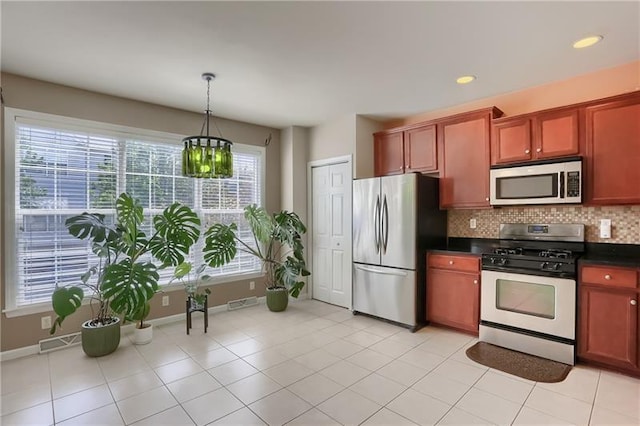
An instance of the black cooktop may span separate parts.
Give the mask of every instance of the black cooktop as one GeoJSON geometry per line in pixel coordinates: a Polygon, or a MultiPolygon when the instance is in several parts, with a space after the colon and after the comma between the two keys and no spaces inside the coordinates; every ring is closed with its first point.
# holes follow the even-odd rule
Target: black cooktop
{"type": "Polygon", "coordinates": [[[545,242],[551,247],[530,247],[514,245],[493,248],[490,252],[482,253],[482,269],[527,274],[532,274],[561,277],[575,277],[577,274],[577,260],[583,252],[581,244],[576,245],[573,250],[567,247],[559,248],[553,247],[552,242],[545,242]]]}

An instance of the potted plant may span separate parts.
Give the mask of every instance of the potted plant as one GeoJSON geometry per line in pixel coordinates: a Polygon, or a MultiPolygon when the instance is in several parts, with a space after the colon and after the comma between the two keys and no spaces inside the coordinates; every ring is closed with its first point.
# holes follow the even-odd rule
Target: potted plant
{"type": "Polygon", "coordinates": [[[50,331],[52,335],[68,315],[72,315],[81,305],[84,295],[83,287],[91,291],[90,304],[98,303],[98,309],[93,319],[83,323],[81,331],[83,350],[90,356],[101,356],[112,352],[117,348],[120,338],[120,317],[128,321],[139,321],[139,325],[145,325],[144,320],[148,314],[148,302],[158,290],[159,268],[180,265],[200,234],[200,221],[196,213],[188,207],[176,202],[152,218],[153,233],[149,238],[141,228],[144,215],[142,205],[124,192],[116,201],[116,216],[114,224],[101,214],[83,213],[66,220],[65,225],[73,237],[90,240],[93,253],[97,256],[97,264],[92,266],[81,278],[81,286],[57,287],[52,296],[53,308],[57,316],[50,331]],[[160,262],[160,267],[153,263],[154,258],[160,262]]]}
{"type": "Polygon", "coordinates": [[[140,345],[146,344],[151,342],[153,337],[153,325],[149,323],[145,323],[144,321],[148,316],[150,312],[150,304],[151,303],[147,302],[139,308],[131,317],[130,319],[136,322],[136,323],[131,340],[133,344],[140,345]]]}
{"type": "Polygon", "coordinates": [[[200,284],[210,280],[212,278],[208,275],[202,275],[207,266],[206,264],[202,264],[194,269],[192,263],[187,261],[182,263],[175,268],[174,275],[170,282],[170,284],[174,281],[180,281],[183,285],[187,294],[187,298],[194,304],[198,306],[192,306],[195,308],[203,305],[206,297],[212,293],[207,287],[203,293],[198,293],[198,288],[200,284]]]}
{"type": "Polygon", "coordinates": [[[237,236],[238,226],[234,223],[227,225],[221,223],[215,224],[206,231],[205,236],[204,259],[209,266],[216,267],[222,266],[234,259],[238,251],[246,252],[260,259],[266,274],[266,298],[269,309],[274,312],[286,310],[289,294],[297,298],[305,283],[300,278],[311,274],[306,268],[301,237],[307,229],[297,214],[284,210],[271,215],[262,207],[251,205],[244,208],[244,215],[254,236],[255,247],[244,242],[237,236]]]}

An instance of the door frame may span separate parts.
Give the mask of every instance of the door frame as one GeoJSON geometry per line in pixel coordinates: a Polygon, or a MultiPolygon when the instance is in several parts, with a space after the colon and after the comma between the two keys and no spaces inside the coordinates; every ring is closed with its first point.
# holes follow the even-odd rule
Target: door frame
{"type": "MultiPolygon", "coordinates": [[[[307,208],[308,216],[307,220],[308,230],[313,230],[313,181],[312,168],[328,166],[346,163],[348,171],[347,171],[352,183],[353,179],[353,155],[349,154],[342,156],[335,157],[319,160],[309,161],[307,164],[307,208]]],[[[307,245],[310,256],[308,256],[308,269],[313,271],[313,262],[314,258],[313,247],[313,232],[308,232],[308,236],[307,245]]],[[[348,225],[349,231],[347,235],[349,244],[353,244],[352,224],[353,211],[352,206],[349,212],[348,225]]],[[[313,273],[307,281],[308,291],[308,298],[313,299],[313,273]]],[[[353,310],[353,275],[351,274],[350,284],[352,291],[351,290],[349,305],[347,309],[353,310]]],[[[346,186],[349,192],[344,195],[352,199],[353,195],[352,184],[346,186]]],[[[350,266],[353,264],[353,253],[351,249],[351,257],[347,259],[350,266]]]]}

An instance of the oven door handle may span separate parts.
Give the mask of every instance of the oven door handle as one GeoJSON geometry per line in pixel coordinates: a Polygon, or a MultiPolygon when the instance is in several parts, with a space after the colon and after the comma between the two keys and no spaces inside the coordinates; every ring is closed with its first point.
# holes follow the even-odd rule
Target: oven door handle
{"type": "Polygon", "coordinates": [[[559,196],[561,199],[565,198],[565,174],[564,172],[560,172],[559,175],[559,196]]]}

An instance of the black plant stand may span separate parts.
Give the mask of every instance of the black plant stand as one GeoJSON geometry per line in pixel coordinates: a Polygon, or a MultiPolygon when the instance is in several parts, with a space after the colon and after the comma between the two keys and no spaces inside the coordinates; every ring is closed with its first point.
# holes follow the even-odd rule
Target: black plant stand
{"type": "Polygon", "coordinates": [[[204,294],[204,303],[200,306],[192,296],[188,296],[186,303],[186,330],[188,336],[192,327],[192,318],[191,316],[193,312],[204,312],[204,332],[207,333],[208,323],[208,296],[204,294]]]}

